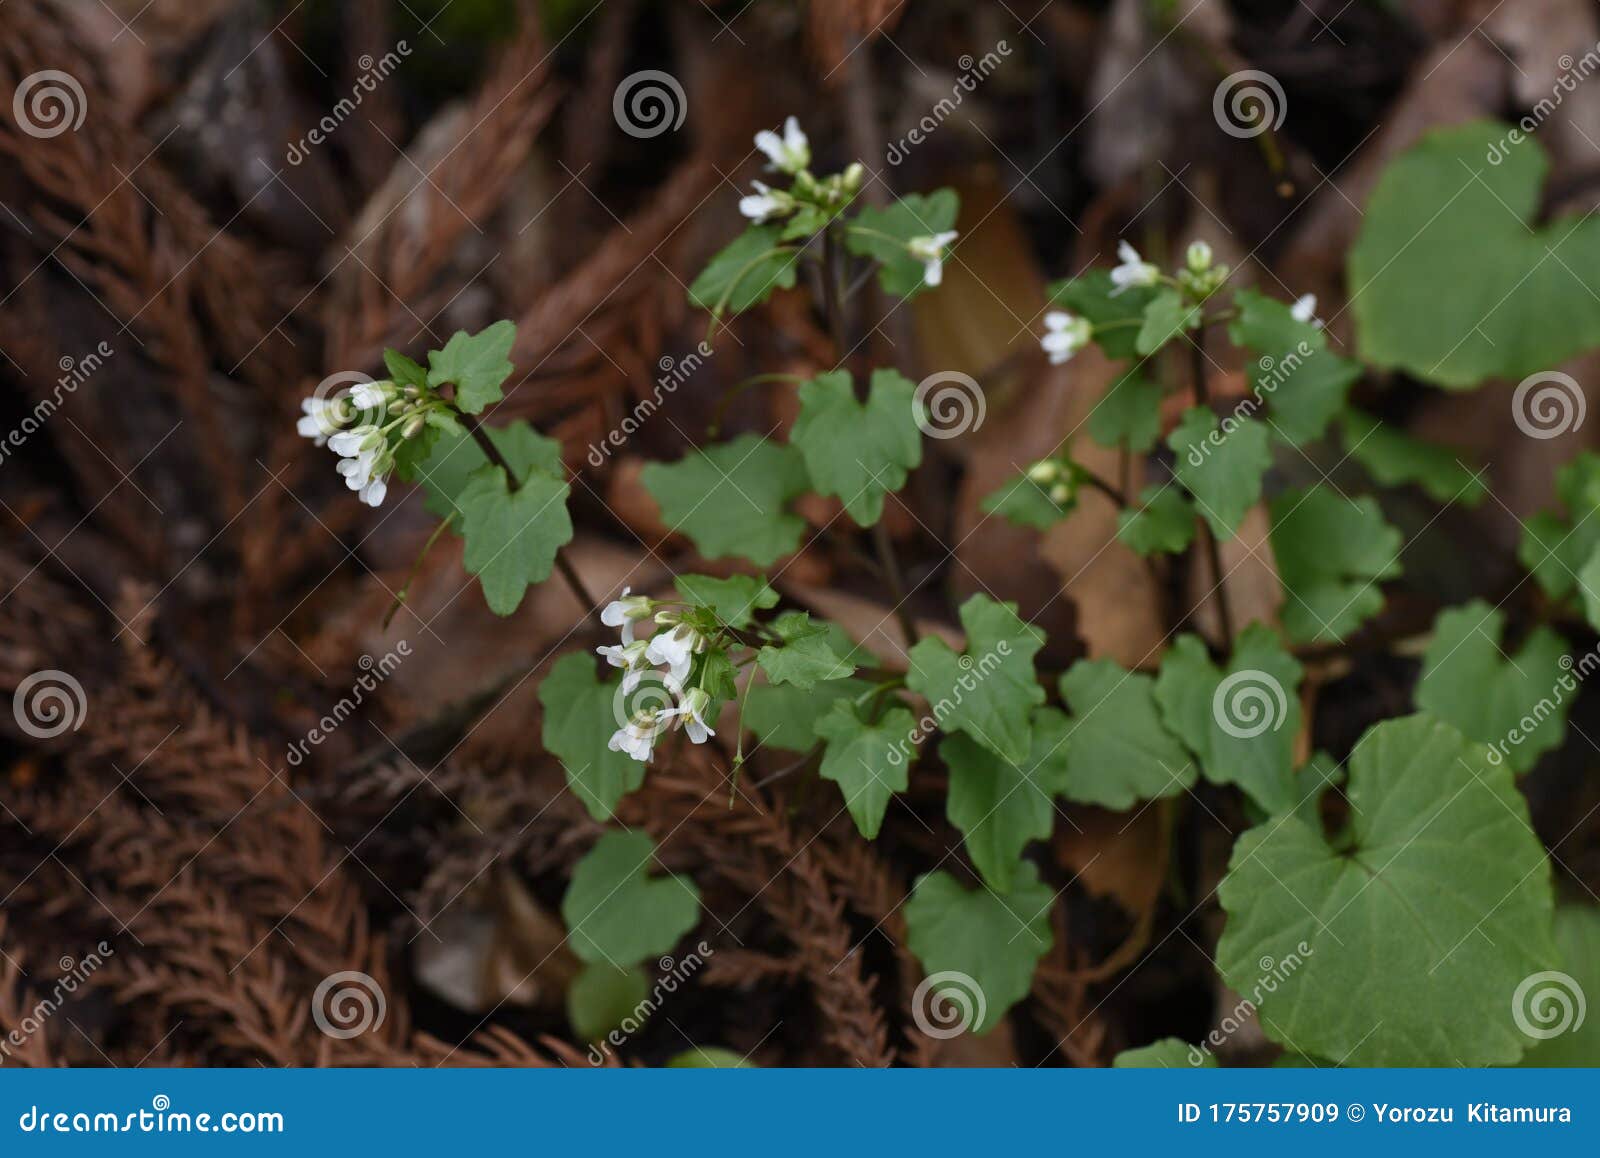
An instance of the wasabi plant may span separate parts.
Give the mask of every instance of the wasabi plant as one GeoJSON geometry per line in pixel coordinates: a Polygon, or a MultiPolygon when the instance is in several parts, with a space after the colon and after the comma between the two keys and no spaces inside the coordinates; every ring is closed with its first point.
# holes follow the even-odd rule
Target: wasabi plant
{"type": "MultiPolygon", "coordinates": [[[[1484,305],[1519,294],[1510,269],[1553,278],[1507,207],[1534,204],[1544,167],[1531,141],[1462,189],[1495,125],[1438,132],[1395,162],[1375,191],[1348,268],[1360,357],[1338,351],[1311,295],[1280,297],[1246,287],[1198,241],[1170,268],[1122,241],[1113,264],[1052,285],[1037,333],[1048,363],[1066,364],[1092,345],[1121,369],[1085,423],[983,500],[984,512],[1045,533],[1095,500],[1117,507],[1116,541],[1145,560],[1163,591],[1196,579],[1213,626],[1199,630],[1193,609],[1174,609],[1164,650],[1144,669],[1084,658],[1046,677],[1037,664],[1046,636],[1010,603],[978,593],[954,609],[964,643],[918,634],[882,513],[922,463],[926,393],[892,364],[851,372],[848,288],[870,274],[891,300],[935,290],[959,252],[957,195],[947,188],[864,206],[862,165],[816,175],[810,142],[794,118],[755,141],[770,170],[736,206],[748,223],[691,284],[688,298],[717,325],[801,284],[835,340],[840,364],[797,383],[798,414],[783,438],[738,434],[642,472],[666,524],[706,559],[738,561],[733,576],[677,575],[673,591],[593,600],[561,554],[573,534],[559,444],[526,424],[480,425],[511,372],[512,324],[456,335],[422,365],[389,350],[389,379],[306,405],[300,431],[334,451],[347,484],[376,506],[391,475],[422,486],[430,510],[465,541],[464,562],[494,613],[511,615],[529,587],[559,571],[617,641],[562,656],[542,680],[543,742],[594,819],[605,821],[677,742],[727,752],[730,784],[756,748],[792,751],[802,774],[828,782],[864,839],[875,839],[911,776],[941,768],[969,874],[939,861],[915,882],[903,911],[909,946],[946,998],[961,990],[960,1029],[985,1033],[1030,993],[1035,967],[1060,935],[1057,898],[1066,883],[1033,846],[1051,836],[1066,803],[1132,813],[1221,796],[1246,823],[1215,897],[1227,915],[1214,963],[1291,1058],[1341,1064],[1513,1064],[1548,1035],[1530,1030],[1528,979],[1588,969],[1564,948],[1597,935],[1593,906],[1556,908],[1550,861],[1516,780],[1562,740],[1575,683],[1589,671],[1567,653],[1573,624],[1600,620],[1600,457],[1582,454],[1560,474],[1562,506],[1528,525],[1520,558],[1545,601],[1539,624],[1510,638],[1506,612],[1479,601],[1447,609],[1404,646],[1422,660],[1413,713],[1374,724],[1340,759],[1323,749],[1306,673],[1361,638],[1371,648],[1397,643],[1376,626],[1406,541],[1376,496],[1404,489],[1439,504],[1477,504],[1487,494],[1479,473],[1451,450],[1412,438],[1350,400],[1367,369],[1399,369],[1449,390],[1539,370],[1600,339],[1595,312],[1484,305]],[[792,506],[805,493],[836,498],[898,617],[907,648],[898,662],[868,658],[838,626],[788,606],[763,572],[801,547],[807,524],[792,506]],[[1239,622],[1220,551],[1262,507],[1283,606],[1275,621],[1239,622]],[[1335,441],[1368,478],[1358,494],[1307,467],[1306,448],[1335,441]],[[1211,365],[1244,366],[1247,393],[1214,398],[1211,365]],[[1116,453],[1121,478],[1108,480],[1083,462],[1083,439],[1116,453]],[[1423,300],[1434,324],[1399,323],[1423,300]],[[1123,481],[1137,463],[1148,481],[1134,494],[1123,481]]],[[[643,834],[609,833],[579,865],[564,907],[586,966],[574,1023],[606,1028],[605,1003],[642,990],[641,963],[670,949],[700,918],[693,882],[649,875],[655,847],[643,834]]],[[[1600,223],[1544,227],[1580,281],[1600,270],[1600,223]]],[[[1165,1042],[1126,1054],[1122,1064],[1210,1064],[1223,1042],[1165,1042]]]]}

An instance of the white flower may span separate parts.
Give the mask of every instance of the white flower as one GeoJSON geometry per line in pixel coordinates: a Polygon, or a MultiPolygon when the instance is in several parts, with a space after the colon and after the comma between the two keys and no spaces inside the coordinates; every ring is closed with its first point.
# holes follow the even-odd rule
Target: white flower
{"type": "Polygon", "coordinates": [[[337,454],[344,458],[350,458],[371,454],[382,442],[381,433],[375,425],[364,424],[348,430],[342,430],[330,436],[327,445],[337,454]]]}
{"type": "Polygon", "coordinates": [[[1092,330],[1090,320],[1065,311],[1050,311],[1043,317],[1047,333],[1041,338],[1041,345],[1049,357],[1051,364],[1058,365],[1069,360],[1090,341],[1092,330]]]}
{"type": "Polygon", "coordinates": [[[669,670],[668,677],[671,682],[680,686],[687,680],[694,655],[705,647],[705,638],[693,627],[683,622],[653,634],[648,643],[646,654],[651,663],[667,665],[669,670]]]}
{"type": "Polygon", "coordinates": [[[707,724],[704,717],[711,703],[709,694],[699,688],[690,690],[684,697],[681,706],[666,711],[662,715],[671,715],[681,722],[693,743],[700,744],[715,734],[714,730],[707,724]]]}
{"type": "Polygon", "coordinates": [[[646,618],[650,615],[653,602],[648,596],[630,596],[631,587],[625,587],[620,598],[607,604],[601,613],[601,621],[605,626],[621,627],[621,637],[624,645],[634,643],[634,621],[646,618]]]}
{"type": "Polygon", "coordinates": [[[317,447],[325,445],[329,437],[341,429],[339,401],[323,399],[313,395],[302,400],[303,416],[297,421],[297,430],[300,435],[312,439],[317,447]]]}
{"type": "Polygon", "coordinates": [[[652,756],[654,744],[665,723],[666,712],[654,711],[645,711],[634,716],[627,725],[617,730],[608,740],[609,750],[624,752],[633,759],[648,763],[652,756]]]}
{"type": "Polygon", "coordinates": [[[1111,278],[1116,287],[1112,292],[1113,297],[1130,287],[1155,285],[1160,279],[1160,271],[1156,266],[1143,260],[1135,249],[1127,241],[1119,243],[1118,254],[1121,264],[1111,271],[1111,278]]]}
{"type": "MultiPolygon", "coordinates": [[[[626,673],[622,682],[621,691],[624,696],[630,694],[639,682],[644,671],[648,670],[650,662],[646,654],[647,644],[644,640],[627,640],[623,644],[603,646],[596,649],[599,654],[606,658],[611,666],[623,669],[626,673]]],[[[631,635],[632,623],[624,623],[624,633],[631,635]]]]}
{"type": "Polygon", "coordinates": [[[380,477],[372,479],[362,488],[359,495],[360,501],[371,507],[375,508],[381,505],[386,495],[386,480],[380,477]]]}
{"type": "Polygon", "coordinates": [[[1308,323],[1319,329],[1323,327],[1323,322],[1316,317],[1317,299],[1314,294],[1306,294],[1299,297],[1291,307],[1290,312],[1293,319],[1302,323],[1308,323]]]}
{"type": "Polygon", "coordinates": [[[811,155],[808,140],[794,116],[790,116],[785,120],[783,137],[769,130],[764,130],[755,135],[754,141],[756,148],[768,157],[771,163],[769,168],[793,175],[805,170],[810,165],[811,155]]]}
{"type": "Polygon", "coordinates": [[[739,203],[739,212],[757,223],[761,223],[776,217],[784,216],[793,211],[795,207],[794,199],[786,192],[773,190],[759,180],[752,183],[757,193],[742,197],[739,203]]]}
{"type": "Polygon", "coordinates": [[[366,411],[383,408],[390,397],[386,389],[393,384],[385,382],[368,382],[355,385],[349,390],[349,400],[358,411],[366,411]]]}
{"type": "Polygon", "coordinates": [[[907,243],[907,248],[913,257],[924,262],[924,280],[928,286],[938,286],[942,279],[942,268],[945,248],[958,236],[957,231],[946,231],[931,235],[912,238],[907,243]]]}
{"type": "Polygon", "coordinates": [[[1186,264],[1189,271],[1195,274],[1203,274],[1209,270],[1213,261],[1213,251],[1209,243],[1202,240],[1197,240],[1189,245],[1186,252],[1186,264]]]}
{"type": "Polygon", "coordinates": [[[369,483],[376,460],[376,455],[362,453],[356,457],[343,459],[336,464],[336,471],[345,478],[347,487],[352,490],[361,490],[369,483]]]}

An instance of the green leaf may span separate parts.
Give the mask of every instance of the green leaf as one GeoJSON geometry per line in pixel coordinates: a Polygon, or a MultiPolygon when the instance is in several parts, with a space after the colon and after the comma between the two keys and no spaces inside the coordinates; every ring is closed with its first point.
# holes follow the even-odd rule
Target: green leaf
{"type": "Polygon", "coordinates": [[[1544,150],[1531,137],[1512,145],[1507,125],[1480,121],[1432,132],[1386,167],[1367,203],[1360,233],[1347,258],[1351,300],[1363,359],[1376,366],[1400,369],[1453,390],[1473,387],[1487,378],[1519,379],[1600,344],[1600,311],[1593,306],[1600,286],[1600,219],[1569,217],[1534,227],[1547,166],[1544,150]]]}
{"type": "Polygon", "coordinates": [[[817,743],[815,727],[839,699],[855,699],[870,691],[874,685],[865,680],[851,678],[826,682],[807,690],[791,685],[757,684],[749,690],[745,708],[744,726],[765,746],[803,753],[817,743]]]}
{"type": "Polygon", "coordinates": [[[1049,836],[1055,809],[1053,798],[1063,782],[1068,724],[1064,715],[1053,708],[1039,708],[1034,711],[1029,756],[1019,764],[1003,759],[963,734],[948,735],[940,744],[939,752],[949,771],[947,817],[964,835],[967,852],[987,883],[999,893],[1008,893],[1015,883],[1024,847],[1032,840],[1049,836]]]}
{"type": "Polygon", "coordinates": [[[945,641],[934,637],[924,638],[910,650],[907,686],[930,701],[930,709],[946,731],[964,731],[986,747],[1009,760],[1021,762],[1029,752],[1031,733],[1029,723],[1032,709],[1044,702],[1044,691],[1035,678],[1032,659],[1044,644],[1044,633],[1019,619],[1014,602],[997,602],[981,594],[970,597],[960,609],[960,618],[967,637],[967,649],[959,656],[945,641]]]}
{"type": "MultiPolygon", "coordinates": [[[[425,493],[425,509],[441,519],[461,512],[460,497],[471,475],[485,466],[487,461],[484,453],[459,423],[452,423],[454,430],[443,429],[412,477],[422,483],[425,493]]],[[[511,465],[519,480],[526,479],[532,471],[541,471],[557,479],[565,478],[561,442],[538,433],[526,420],[519,420],[502,427],[482,427],[485,432],[511,465]]]]}
{"type": "Polygon", "coordinates": [[[699,920],[700,893],[692,881],[679,875],[649,876],[647,871],[655,855],[655,844],[645,833],[605,832],[592,849],[576,865],[560,908],[569,932],[569,944],[580,960],[624,968],[667,953],[699,920]]]}
{"type": "Polygon", "coordinates": [[[689,602],[709,609],[723,625],[736,629],[744,628],[753,621],[754,611],[773,608],[779,601],[778,593],[769,586],[764,576],[735,575],[721,579],[704,575],[686,574],[675,578],[675,586],[681,597],[689,602]]]}
{"type": "Polygon", "coordinates": [[[1072,499],[1065,504],[1058,505],[1049,496],[1047,489],[1034,481],[1024,472],[1013,477],[981,501],[980,510],[1002,517],[1015,524],[1045,531],[1067,516],[1076,505],[1077,492],[1075,487],[1072,499]]]}
{"type": "Polygon", "coordinates": [[[872,526],[881,517],[885,496],[904,487],[909,470],[920,465],[922,452],[914,384],[893,369],[873,371],[867,403],[857,403],[848,371],[830,371],[805,382],[799,389],[800,412],[790,433],[790,443],[801,451],[814,488],[819,494],[838,496],[857,525],[872,526]]]}
{"type": "Polygon", "coordinates": [[[1600,497],[1600,455],[1585,450],[1556,472],[1556,491],[1568,512],[1567,518],[1548,511],[1537,514],[1524,525],[1524,536],[1518,551],[1519,561],[1531,571],[1545,593],[1554,599],[1562,599],[1576,592],[1579,572],[1600,547],[1600,497]]]}
{"type": "Polygon", "coordinates": [[[1554,917],[1554,940],[1559,954],[1557,974],[1526,979],[1512,998],[1522,997],[1518,1005],[1536,1036],[1521,1062],[1522,1066],[1549,1067],[1591,1067],[1600,1065],[1600,1018],[1587,1009],[1579,1022],[1579,1010],[1600,992],[1600,911],[1588,904],[1568,904],[1557,907],[1554,917]]]}
{"type": "Polygon", "coordinates": [[[647,766],[607,746],[617,712],[614,705],[621,681],[603,682],[596,678],[594,661],[588,653],[572,653],[557,661],[538,689],[543,713],[542,742],[545,749],[560,760],[568,785],[596,821],[608,820],[621,797],[641,786],[647,766]]]}
{"type": "Polygon", "coordinates": [[[1123,811],[1139,801],[1175,795],[1194,785],[1199,771],[1184,747],[1165,727],[1156,703],[1154,679],[1146,674],[1126,671],[1108,659],[1079,660],[1060,678],[1061,695],[1073,714],[1066,746],[1066,773],[1059,789],[1068,799],[1123,811]]]}
{"type": "Polygon", "coordinates": [[[566,507],[569,485],[540,471],[533,471],[516,492],[509,490],[504,469],[487,464],[472,473],[459,497],[462,514],[460,533],[465,542],[463,564],[467,572],[478,577],[488,606],[497,615],[508,616],[519,606],[528,586],[549,578],[558,549],[573,538],[573,527],[566,507]]]}
{"type": "Polygon", "coordinates": [[[383,352],[383,357],[390,380],[400,386],[416,386],[419,390],[427,386],[427,370],[416,361],[394,349],[386,348],[383,352]]]}
{"type": "Polygon", "coordinates": [[[503,397],[501,387],[514,368],[508,356],[516,336],[516,327],[510,320],[501,320],[474,335],[459,330],[448,340],[443,350],[429,352],[428,384],[435,389],[451,383],[455,386],[455,406],[469,414],[477,414],[503,397]]]}
{"type": "Polygon", "coordinates": [[[1414,483],[1432,498],[1441,503],[1457,502],[1468,507],[1477,506],[1488,493],[1487,487],[1480,476],[1461,462],[1458,452],[1450,448],[1413,438],[1396,428],[1358,410],[1347,409],[1341,417],[1344,445],[1347,453],[1363,466],[1373,479],[1385,487],[1414,483]]]}
{"type": "Polygon", "coordinates": [[[691,453],[675,464],[648,463],[641,473],[644,485],[660,506],[663,520],[673,529],[687,534],[706,558],[740,556],[765,567],[799,546],[805,520],[787,511],[787,502],[808,489],[809,482],[799,450],[746,433],[730,441],[691,453]]]}
{"type": "Polygon", "coordinates": [[[1591,627],[1600,628],[1600,547],[1597,547],[1579,571],[1577,581],[1584,608],[1585,617],[1591,627]]]}
{"type": "Polygon", "coordinates": [[[634,967],[621,969],[603,961],[584,965],[569,986],[566,996],[568,1020],[580,1041],[594,1041],[625,1023],[641,1005],[648,1012],[649,980],[641,969],[634,967]]]}
{"type": "Polygon", "coordinates": [[[1050,950],[1054,937],[1049,913],[1055,900],[1051,887],[1039,881],[1036,867],[1026,862],[1018,867],[1016,888],[1002,895],[989,888],[964,890],[948,872],[934,872],[919,878],[904,909],[908,932],[907,943],[935,987],[933,999],[965,1011],[959,1022],[979,1036],[994,1028],[1013,1005],[1028,994],[1037,962],[1050,950]]]}
{"type": "Polygon", "coordinates": [[[1160,384],[1144,376],[1137,368],[1121,375],[1094,407],[1087,420],[1087,433],[1096,443],[1109,448],[1125,447],[1134,453],[1145,453],[1155,446],[1160,433],[1160,406],[1164,392],[1160,384]]]}
{"type": "Polygon", "coordinates": [[[815,734],[827,743],[818,775],[839,785],[850,813],[861,835],[870,840],[877,837],[891,796],[907,789],[910,766],[917,753],[910,741],[917,723],[910,712],[900,707],[891,707],[876,723],[868,720],[859,706],[841,698],[815,723],[815,734]]]}
{"type": "Polygon", "coordinates": [[[1401,533],[1386,522],[1376,501],[1369,496],[1351,500],[1320,484],[1309,489],[1285,492],[1270,502],[1270,538],[1280,578],[1288,597],[1280,615],[1290,641],[1309,643],[1338,642],[1383,608],[1383,595],[1377,583],[1400,575],[1401,533]]]}
{"type": "Polygon", "coordinates": [[[1250,507],[1261,499],[1263,476],[1271,464],[1267,428],[1257,420],[1228,418],[1229,426],[1220,426],[1216,414],[1202,406],[1188,409],[1166,443],[1175,454],[1174,473],[1180,483],[1193,495],[1201,514],[1218,540],[1231,539],[1250,507]]]}
{"type": "Polygon", "coordinates": [[[1567,714],[1579,687],[1563,639],[1549,627],[1537,626],[1513,656],[1502,649],[1506,615],[1480,600],[1462,606],[1443,610],[1436,619],[1415,696],[1417,706],[1450,723],[1469,738],[1491,745],[1491,762],[1506,762],[1517,774],[1529,771],[1543,753],[1559,746],[1565,736],[1567,714]]]}
{"type": "Polygon", "coordinates": [[[1134,286],[1118,293],[1108,270],[1094,269],[1077,278],[1055,283],[1050,288],[1051,301],[1088,319],[1094,327],[1093,338],[1107,356],[1116,359],[1134,358],[1137,354],[1137,339],[1142,327],[1146,309],[1157,292],[1154,287],[1134,286]]]}
{"type": "Polygon", "coordinates": [[[1241,836],[1218,894],[1228,918],[1215,958],[1226,984],[1260,1004],[1261,1025],[1269,1036],[1302,1051],[1353,1066],[1485,1065],[1515,1062],[1529,1041],[1513,1023],[1511,997],[1526,976],[1547,968],[1552,958],[1550,869],[1508,768],[1489,765],[1483,745],[1468,741],[1448,725],[1423,715],[1382,722],[1363,735],[1349,761],[1350,831],[1334,848],[1320,830],[1292,817],[1276,818],[1241,836]]]}
{"type": "Polygon", "coordinates": [[[853,254],[879,261],[878,281],[885,292],[903,298],[913,297],[925,288],[923,262],[909,253],[908,244],[914,238],[930,236],[953,228],[959,211],[959,198],[953,189],[943,188],[927,195],[909,194],[883,209],[867,205],[846,228],[845,246],[853,254]]]}
{"type": "Polygon", "coordinates": [[[1255,621],[1240,633],[1226,671],[1211,663],[1202,640],[1192,634],[1178,637],[1164,658],[1153,692],[1167,726],[1199,759],[1202,773],[1213,783],[1236,783],[1269,815],[1287,812],[1297,803],[1293,775],[1293,748],[1303,717],[1297,689],[1304,671],[1267,626],[1255,621]]]}
{"type": "Polygon", "coordinates": [[[1272,358],[1275,362],[1293,351],[1307,357],[1312,352],[1326,348],[1327,336],[1324,330],[1311,322],[1303,322],[1293,317],[1290,305],[1251,289],[1241,289],[1234,294],[1233,303],[1239,313],[1228,325],[1229,338],[1234,344],[1272,358]]]}
{"type": "Polygon", "coordinates": [[[768,645],[761,647],[757,654],[757,662],[773,684],[790,684],[809,690],[818,682],[848,678],[854,673],[854,664],[835,650],[833,638],[825,626],[812,624],[808,612],[792,611],[779,616],[770,626],[783,642],[782,646],[768,645]]]}
{"type": "Polygon", "coordinates": [[[1151,485],[1139,495],[1140,508],[1120,511],[1118,517],[1118,539],[1142,556],[1158,553],[1174,554],[1184,550],[1194,538],[1196,527],[1196,510],[1179,487],[1171,485],[1151,485]]]}
{"type": "Polygon", "coordinates": [[[767,300],[775,289],[788,289],[795,285],[800,250],[781,241],[782,228],[777,225],[753,225],[717,254],[690,286],[689,299],[692,305],[709,311],[716,317],[745,311],[767,300]]]}
{"type": "Polygon", "coordinates": [[[1161,1039],[1146,1046],[1122,1051],[1115,1056],[1112,1062],[1113,1068],[1164,1068],[1168,1069],[1217,1068],[1218,1064],[1214,1055],[1178,1038],[1169,1037],[1161,1039]]]}
{"type": "Polygon", "coordinates": [[[1320,811],[1322,798],[1329,789],[1342,783],[1345,777],[1344,768],[1327,753],[1319,750],[1313,754],[1301,768],[1296,771],[1294,779],[1294,794],[1297,800],[1292,814],[1311,827],[1321,829],[1320,811]]]}
{"type": "Polygon", "coordinates": [[[1178,290],[1169,286],[1158,290],[1145,308],[1142,325],[1135,340],[1135,349],[1139,355],[1148,357],[1197,323],[1202,309],[1197,305],[1185,305],[1178,290]]]}
{"type": "Polygon", "coordinates": [[[734,1051],[718,1047],[708,1047],[694,1046],[671,1057],[664,1063],[665,1068],[684,1069],[719,1069],[760,1068],[754,1063],[749,1061],[734,1051]]]}

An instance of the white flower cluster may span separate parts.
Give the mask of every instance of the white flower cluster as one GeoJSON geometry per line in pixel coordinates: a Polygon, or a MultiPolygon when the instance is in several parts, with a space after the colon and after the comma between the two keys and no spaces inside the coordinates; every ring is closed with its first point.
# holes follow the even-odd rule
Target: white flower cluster
{"type": "MultiPolygon", "coordinates": [[[[740,213],[759,225],[801,214],[807,223],[802,236],[816,231],[852,201],[861,188],[865,170],[859,162],[851,164],[843,173],[820,179],[810,174],[811,152],[808,138],[793,115],[785,119],[782,135],[770,130],[760,131],[754,138],[755,147],[769,159],[768,170],[792,177],[791,189],[775,189],[760,181],[752,182],[755,192],[740,198],[740,213]]],[[[944,259],[958,232],[951,230],[911,238],[904,243],[910,255],[924,265],[924,282],[931,287],[941,284],[944,259]]]]}
{"type": "Polygon", "coordinates": [[[684,690],[696,656],[706,650],[710,640],[675,609],[656,610],[657,602],[645,596],[632,596],[626,587],[620,598],[606,605],[601,614],[602,624],[621,628],[621,643],[596,649],[612,666],[625,670],[621,693],[626,697],[657,664],[667,668],[660,677],[677,702],[671,707],[648,707],[638,711],[610,737],[608,748],[647,762],[661,733],[681,726],[694,744],[704,743],[715,734],[704,718],[711,707],[711,696],[699,687],[684,690]],[[647,639],[635,639],[635,624],[653,617],[659,629],[647,639]]]}
{"type": "MultiPolygon", "coordinates": [[[[1202,302],[1224,284],[1230,271],[1228,265],[1215,262],[1212,247],[1204,241],[1193,241],[1186,251],[1184,267],[1172,278],[1167,278],[1156,264],[1147,261],[1125,240],[1118,245],[1119,264],[1109,272],[1113,287],[1109,296],[1115,297],[1130,289],[1167,284],[1180,290],[1189,301],[1202,302]]],[[[1065,363],[1090,342],[1094,329],[1089,319],[1064,310],[1051,310],[1044,315],[1045,332],[1039,343],[1053,366],[1065,363]]],[[[1295,320],[1321,328],[1322,322],[1315,318],[1316,297],[1308,294],[1297,299],[1290,311],[1295,320]]]]}
{"type": "Polygon", "coordinates": [[[340,457],[336,469],[351,490],[359,492],[360,500],[373,508],[382,504],[387,492],[387,479],[395,467],[394,452],[399,443],[418,434],[426,424],[426,412],[431,404],[416,386],[398,387],[393,381],[361,382],[331,399],[313,395],[302,401],[303,416],[297,422],[297,431],[320,447],[326,445],[340,457]]]}

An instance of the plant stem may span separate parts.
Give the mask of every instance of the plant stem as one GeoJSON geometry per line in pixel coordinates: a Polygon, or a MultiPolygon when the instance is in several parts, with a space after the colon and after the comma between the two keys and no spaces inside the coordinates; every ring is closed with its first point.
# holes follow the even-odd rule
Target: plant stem
{"type": "Polygon", "coordinates": [[[1126,508],[1130,506],[1126,491],[1114,485],[1085,468],[1082,472],[1083,481],[1104,494],[1120,507],[1126,508]]]}
{"type": "MultiPolygon", "coordinates": [[[[1230,652],[1234,635],[1231,607],[1226,587],[1219,542],[1215,534],[1207,523],[1204,535],[1209,566],[1215,586],[1213,594],[1218,612],[1224,649],[1230,652]]],[[[1192,342],[1191,362],[1195,395],[1198,404],[1210,409],[1210,402],[1206,371],[1206,357],[1204,349],[1206,327],[1202,324],[1192,342]]]]}
{"type": "Polygon", "coordinates": [[[444,531],[451,525],[455,518],[455,511],[450,516],[442,520],[431,534],[418,554],[413,561],[401,587],[394,596],[390,606],[382,622],[382,628],[387,630],[394,616],[408,598],[410,589],[423,561],[444,531]]]}
{"type": "MultiPolygon", "coordinates": [[[[906,604],[907,594],[896,554],[881,515],[873,528],[873,542],[883,577],[894,603],[893,610],[908,647],[914,646],[919,638],[914,620],[906,604]]],[[[838,268],[840,255],[831,224],[823,231],[823,268],[824,310],[830,332],[841,366],[846,361],[847,337],[842,310],[841,287],[838,268]]]]}
{"type": "MultiPolygon", "coordinates": [[[[452,407],[461,422],[490,463],[501,468],[506,476],[509,492],[516,493],[521,484],[510,464],[488,434],[474,416],[452,407]]],[[[587,588],[566,554],[564,548],[558,548],[555,555],[555,565],[570,590],[584,608],[584,619],[595,613],[600,605],[598,601],[587,588]]]]}

